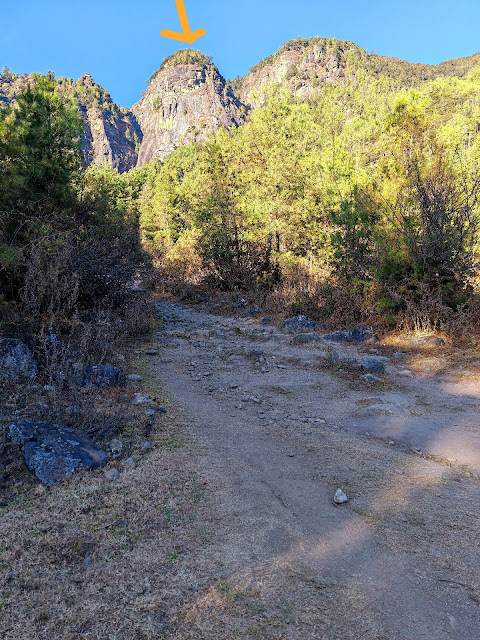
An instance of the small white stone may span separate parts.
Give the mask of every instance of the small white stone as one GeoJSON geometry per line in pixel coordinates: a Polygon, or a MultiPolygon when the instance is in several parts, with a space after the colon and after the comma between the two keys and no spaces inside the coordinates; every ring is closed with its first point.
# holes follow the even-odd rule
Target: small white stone
{"type": "Polygon", "coordinates": [[[346,503],[348,499],[347,495],[339,488],[335,493],[333,500],[335,504],[339,504],[338,505],[346,503]]]}

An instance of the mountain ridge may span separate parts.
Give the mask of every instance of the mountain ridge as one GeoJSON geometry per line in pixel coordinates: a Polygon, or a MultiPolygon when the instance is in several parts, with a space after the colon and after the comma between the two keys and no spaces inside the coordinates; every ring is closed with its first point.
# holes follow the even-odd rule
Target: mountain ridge
{"type": "MultiPolygon", "coordinates": [[[[58,81],[64,91],[76,100],[84,121],[83,148],[86,163],[100,164],[105,161],[121,173],[157,158],[162,160],[175,149],[185,144],[204,141],[210,133],[222,128],[240,127],[248,118],[248,112],[262,103],[262,94],[269,85],[274,84],[306,100],[328,83],[341,85],[350,80],[355,81],[360,73],[372,79],[382,77],[389,82],[392,90],[415,87],[441,76],[461,77],[480,64],[480,53],[445,61],[436,65],[413,63],[393,57],[369,53],[351,41],[317,37],[313,38],[298,38],[287,42],[274,53],[258,62],[246,74],[231,81],[224,78],[210,56],[193,49],[181,49],[166,58],[153,74],[141,98],[129,109],[122,108],[113,101],[108,92],[95,82],[88,73],[75,81],[61,77],[58,81]]],[[[31,76],[16,76],[4,68],[0,81],[0,106],[14,101],[17,94],[30,81],[31,76]]]]}

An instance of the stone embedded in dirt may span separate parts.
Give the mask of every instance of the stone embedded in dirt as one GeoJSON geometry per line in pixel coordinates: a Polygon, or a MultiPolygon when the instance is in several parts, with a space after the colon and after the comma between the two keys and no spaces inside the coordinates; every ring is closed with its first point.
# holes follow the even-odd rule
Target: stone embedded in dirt
{"type": "Polygon", "coordinates": [[[127,381],[130,382],[134,383],[138,383],[142,381],[142,377],[140,375],[136,374],[129,374],[127,377],[127,381]]]}
{"type": "Polygon", "coordinates": [[[148,404],[152,402],[150,396],[146,394],[136,393],[133,398],[132,400],[132,404],[136,406],[141,405],[148,404]]]}
{"type": "Polygon", "coordinates": [[[253,358],[260,360],[260,359],[264,359],[265,357],[264,351],[259,349],[253,349],[248,352],[248,357],[253,358]]]}
{"type": "Polygon", "coordinates": [[[81,375],[81,386],[86,387],[94,386],[104,388],[115,386],[119,384],[120,378],[120,371],[117,367],[110,365],[92,365],[94,366],[89,366],[84,369],[81,375]]]}
{"type": "Polygon", "coordinates": [[[384,362],[380,359],[375,357],[369,356],[365,356],[362,361],[362,365],[364,369],[368,371],[373,373],[377,373],[381,374],[385,372],[385,366],[384,362]]]}
{"type": "Polygon", "coordinates": [[[260,307],[255,305],[249,310],[241,314],[241,317],[246,317],[258,315],[265,315],[265,311],[261,308],[260,307]]]}
{"type": "Polygon", "coordinates": [[[111,468],[113,469],[108,469],[105,473],[105,479],[108,481],[112,482],[118,479],[120,472],[115,468],[111,468]]]}
{"type": "Polygon", "coordinates": [[[310,344],[320,342],[321,338],[319,334],[311,332],[312,333],[301,333],[294,336],[291,341],[291,344],[300,345],[310,344]]]}
{"type": "Polygon", "coordinates": [[[335,493],[333,499],[334,503],[338,505],[345,504],[349,500],[346,494],[339,487],[335,493]]]}
{"type": "Polygon", "coordinates": [[[408,345],[415,347],[427,347],[444,346],[446,342],[441,338],[433,334],[422,336],[416,336],[408,340],[408,345]]]}
{"type": "Polygon", "coordinates": [[[363,326],[360,326],[347,331],[337,331],[323,336],[323,341],[334,343],[346,343],[359,342],[364,343],[377,342],[378,340],[377,336],[368,328],[363,326]]]}
{"type": "Polygon", "coordinates": [[[144,353],[145,355],[154,356],[159,354],[159,351],[155,349],[147,349],[149,350],[145,350],[144,353]]]}
{"type": "Polygon", "coordinates": [[[119,440],[117,439],[113,439],[109,444],[110,451],[114,454],[118,454],[122,451],[123,447],[123,443],[119,440]]]}
{"type": "Polygon", "coordinates": [[[61,427],[57,425],[28,420],[24,420],[9,425],[9,438],[16,444],[21,446],[23,450],[26,464],[44,484],[50,485],[72,475],[76,471],[82,468],[89,470],[104,466],[107,460],[107,454],[90,440],[84,433],[76,430],[61,427]]]}
{"type": "Polygon", "coordinates": [[[151,417],[155,416],[155,410],[151,409],[147,409],[146,411],[145,409],[144,415],[151,417]]]}
{"type": "Polygon", "coordinates": [[[317,322],[308,320],[306,316],[300,315],[283,320],[280,324],[278,328],[295,334],[317,328],[320,324],[317,322]]]}
{"type": "Polygon", "coordinates": [[[29,348],[24,343],[19,340],[7,338],[0,338],[0,380],[12,382],[23,379],[34,379],[38,373],[38,367],[29,348]]]}
{"type": "Polygon", "coordinates": [[[409,370],[407,369],[402,370],[398,371],[398,375],[404,377],[413,377],[413,373],[409,370]]]}
{"type": "Polygon", "coordinates": [[[358,369],[362,368],[362,364],[353,356],[340,354],[336,351],[334,351],[330,354],[326,353],[324,357],[326,359],[330,358],[335,364],[344,366],[350,369],[358,369]]]}
{"type": "Polygon", "coordinates": [[[361,375],[361,380],[369,384],[374,384],[380,381],[380,379],[374,375],[369,373],[362,376],[361,375]]]}

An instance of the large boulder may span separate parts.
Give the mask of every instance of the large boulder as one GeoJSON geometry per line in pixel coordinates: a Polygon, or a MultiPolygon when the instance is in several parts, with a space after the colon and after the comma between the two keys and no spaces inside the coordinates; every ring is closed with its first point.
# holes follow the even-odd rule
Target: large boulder
{"type": "Polygon", "coordinates": [[[23,379],[34,379],[38,372],[38,367],[29,348],[21,340],[6,338],[0,338],[0,381],[6,381],[13,382],[23,379]]]}
{"type": "Polygon", "coordinates": [[[361,343],[376,342],[379,340],[369,328],[362,326],[346,331],[337,331],[323,336],[323,341],[340,344],[343,343],[351,343],[356,342],[361,343]]]}
{"type": "Polygon", "coordinates": [[[291,333],[297,334],[306,331],[310,331],[314,329],[319,326],[318,322],[308,320],[307,317],[303,315],[299,315],[294,317],[288,318],[282,321],[279,326],[279,329],[287,331],[291,333]]]}
{"type": "Polygon", "coordinates": [[[408,346],[417,347],[436,347],[445,345],[445,341],[440,337],[433,334],[428,334],[430,335],[416,336],[408,340],[408,346]]]}
{"type": "Polygon", "coordinates": [[[362,365],[364,369],[372,373],[384,374],[385,370],[385,361],[379,358],[370,356],[363,357],[362,365]]]}
{"type": "Polygon", "coordinates": [[[71,475],[76,471],[80,469],[92,470],[105,465],[107,461],[107,454],[95,444],[82,432],[52,424],[28,420],[23,420],[17,423],[10,424],[8,428],[8,436],[16,444],[21,446],[23,450],[26,464],[44,484],[51,485],[71,475]]]}

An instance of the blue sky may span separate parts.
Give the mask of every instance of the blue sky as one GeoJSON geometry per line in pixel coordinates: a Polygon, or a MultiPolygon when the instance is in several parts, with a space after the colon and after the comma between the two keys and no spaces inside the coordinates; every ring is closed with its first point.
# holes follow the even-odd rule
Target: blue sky
{"type": "MultiPolygon", "coordinates": [[[[433,1],[402,0],[394,2],[371,0],[313,0],[244,0],[240,2],[201,0],[184,0],[192,29],[205,28],[207,33],[193,45],[212,57],[223,75],[230,78],[244,74],[258,61],[274,52],[286,41],[298,37],[324,36],[350,40],[367,50],[412,61],[435,64],[452,58],[468,56],[480,51],[480,0],[433,1]]],[[[160,65],[164,57],[183,47],[180,43],[160,37],[161,29],[180,30],[175,0],[3,0],[1,9],[0,50],[0,67],[5,65],[17,73],[45,72],[50,69],[60,76],[77,78],[87,71],[123,106],[129,107],[140,98],[146,80],[160,65]]]]}

